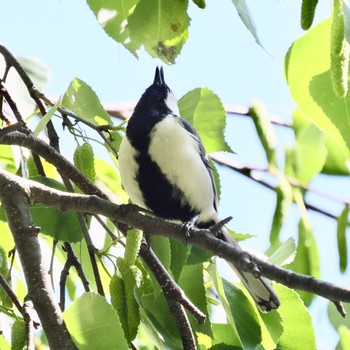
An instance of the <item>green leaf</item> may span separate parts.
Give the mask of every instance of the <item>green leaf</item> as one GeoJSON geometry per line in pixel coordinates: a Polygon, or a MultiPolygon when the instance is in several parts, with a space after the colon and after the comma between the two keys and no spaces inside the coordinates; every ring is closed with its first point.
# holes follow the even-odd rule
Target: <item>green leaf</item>
{"type": "Polygon", "coordinates": [[[5,350],[11,350],[11,345],[9,343],[1,333],[0,338],[0,349],[5,350]]]}
{"type": "Polygon", "coordinates": [[[287,216],[288,211],[293,199],[291,186],[287,180],[283,175],[278,176],[279,180],[279,184],[276,190],[276,204],[271,227],[270,236],[270,242],[272,246],[280,243],[280,237],[279,237],[282,226],[287,216]]]}
{"type": "Polygon", "coordinates": [[[92,293],[84,293],[80,298],[76,299],[68,309],[63,313],[68,330],[71,335],[74,342],[80,350],[101,349],[115,349],[118,343],[118,349],[129,349],[128,345],[125,339],[117,313],[110,304],[108,304],[105,298],[99,295],[92,293]]]}
{"type": "Polygon", "coordinates": [[[197,131],[208,153],[220,151],[225,151],[232,152],[231,147],[225,142],[224,133],[226,125],[226,113],[221,101],[217,95],[207,88],[198,88],[189,92],[181,98],[178,102],[181,116],[189,122],[197,131]]]}
{"type": "MultiPolygon", "coordinates": [[[[314,133],[316,129],[320,134],[319,138],[324,138],[324,145],[327,151],[325,163],[321,171],[322,173],[330,175],[350,175],[350,161],[349,159],[342,150],[338,143],[331,137],[318,128],[314,128],[314,133]]],[[[312,124],[309,119],[306,118],[300,110],[296,110],[293,114],[293,128],[296,135],[298,135],[301,131],[305,129],[312,124]]]]}
{"type": "Polygon", "coordinates": [[[29,57],[18,56],[17,59],[21,66],[26,72],[29,76],[38,90],[43,90],[46,85],[47,85],[48,81],[49,71],[47,65],[41,62],[36,59],[28,58],[29,57]]]}
{"type": "Polygon", "coordinates": [[[218,345],[223,343],[228,345],[230,345],[232,350],[232,346],[236,346],[237,348],[241,349],[241,345],[239,339],[236,334],[232,331],[232,327],[228,324],[212,324],[213,335],[214,337],[213,345],[218,345]]]}
{"type": "Polygon", "coordinates": [[[231,312],[231,309],[224,290],[223,280],[219,274],[217,268],[216,263],[210,263],[207,269],[208,272],[212,280],[218,297],[225,312],[228,322],[232,328],[232,330],[235,335],[235,337],[239,338],[239,335],[236,327],[235,320],[231,312]]]}
{"type": "MultiPolygon", "coordinates": [[[[316,278],[320,278],[320,260],[318,251],[317,244],[313,235],[312,229],[310,224],[306,219],[302,217],[299,223],[298,228],[298,240],[297,253],[294,261],[287,268],[291,269],[295,271],[303,274],[312,276],[316,278]]],[[[314,296],[315,295],[302,291],[299,292],[303,299],[306,305],[309,305],[314,296]]]]}
{"type": "MultiPolygon", "coordinates": [[[[6,86],[13,100],[15,101],[18,108],[23,117],[26,117],[33,113],[33,112],[37,107],[34,101],[30,96],[26,87],[21,79],[18,74],[9,74],[8,79],[6,79],[6,86]]],[[[48,80],[49,72],[48,67],[43,63],[38,60],[19,56],[17,60],[28,75],[38,90],[42,91],[47,84],[48,80]]],[[[2,67],[2,63],[0,63],[0,67],[2,67]]]]}
{"type": "Polygon", "coordinates": [[[338,246],[339,260],[339,264],[340,270],[343,274],[346,270],[347,266],[347,244],[346,231],[349,224],[349,218],[348,220],[350,210],[349,205],[346,205],[337,220],[337,240],[338,246]]]}
{"type": "Polygon", "coordinates": [[[168,64],[174,63],[177,56],[180,52],[188,36],[188,30],[190,19],[187,13],[188,0],[179,1],[167,0],[140,0],[137,5],[134,11],[129,17],[128,28],[130,32],[131,41],[137,46],[143,45],[148,53],[153,57],[158,57],[168,64]]]}
{"type": "Polygon", "coordinates": [[[112,0],[87,0],[88,4],[95,15],[97,20],[107,34],[116,41],[120,43],[134,55],[137,57],[137,50],[140,45],[134,44],[136,43],[130,39],[130,31],[128,25],[128,17],[134,10],[135,6],[138,2],[138,0],[122,0],[118,1],[112,0]]]}
{"type": "Polygon", "coordinates": [[[246,233],[240,233],[236,232],[233,230],[226,227],[227,230],[234,239],[239,242],[251,238],[255,237],[257,236],[252,234],[246,233]]]}
{"type": "Polygon", "coordinates": [[[206,7],[206,3],[205,0],[193,0],[193,1],[199,8],[204,9],[206,7]]]}
{"type": "Polygon", "coordinates": [[[340,336],[340,340],[338,345],[336,349],[339,350],[339,349],[344,350],[345,350],[349,349],[350,345],[350,329],[344,326],[340,326],[338,330],[338,332],[340,336]]]}
{"type": "MultiPolygon", "coordinates": [[[[90,282],[90,291],[97,291],[95,280],[95,275],[92,266],[89,252],[87,246],[86,240],[81,240],[80,242],[72,244],[72,247],[76,256],[78,256],[84,272],[88,281],[90,282]]],[[[110,282],[111,277],[109,272],[105,270],[105,266],[97,259],[97,264],[102,284],[103,290],[108,290],[110,282]]]]}
{"type": "Polygon", "coordinates": [[[302,2],[301,15],[301,25],[302,29],[307,30],[312,26],[313,21],[318,0],[303,0],[302,2]]]}
{"type": "Polygon", "coordinates": [[[273,252],[269,257],[268,261],[272,264],[276,265],[281,266],[292,263],[296,255],[296,245],[294,239],[291,237],[284,242],[279,245],[278,248],[273,251],[273,252]]]}
{"type": "Polygon", "coordinates": [[[181,349],[182,345],[181,341],[176,324],[169,310],[169,306],[164,297],[163,293],[155,294],[150,293],[142,296],[141,299],[141,304],[145,313],[143,318],[143,323],[146,318],[146,323],[151,323],[148,326],[148,330],[153,328],[158,335],[158,342],[162,341],[163,349],[181,349]]]}
{"type": "Polygon", "coordinates": [[[157,236],[152,236],[151,245],[152,248],[154,252],[167,270],[169,270],[170,266],[171,258],[171,253],[169,239],[165,237],[157,236]]]}
{"type": "Polygon", "coordinates": [[[338,97],[342,98],[346,96],[348,91],[348,82],[350,47],[348,42],[346,41],[344,27],[344,21],[343,0],[333,0],[333,11],[331,31],[331,40],[330,44],[331,58],[331,65],[330,69],[331,73],[332,84],[334,92],[338,97]]]}
{"type": "Polygon", "coordinates": [[[177,282],[184,267],[186,263],[188,257],[190,253],[190,249],[181,242],[179,240],[173,239],[169,239],[171,252],[171,270],[175,280],[177,282]]]}
{"type": "MultiPolygon", "coordinates": [[[[155,254],[161,262],[164,267],[168,272],[170,270],[171,258],[171,252],[169,238],[165,237],[157,236],[152,236],[151,242],[151,246],[155,254]]],[[[152,273],[151,275],[151,279],[153,286],[155,297],[155,298],[159,298],[159,294],[162,294],[162,290],[159,286],[158,283],[154,277],[152,273]]]]}
{"type": "Polygon", "coordinates": [[[283,301],[277,311],[281,317],[283,322],[283,328],[284,330],[278,343],[277,350],[292,350],[296,349],[301,350],[316,350],[316,341],[311,317],[307,309],[296,292],[284,286],[275,284],[276,291],[282,301],[283,301]]]}
{"type": "Polygon", "coordinates": [[[350,96],[348,95],[344,98],[340,98],[335,95],[332,86],[330,70],[330,34],[331,20],[326,20],[316,26],[299,39],[295,41],[286,56],[285,63],[285,72],[287,81],[293,98],[305,117],[309,118],[313,123],[327,134],[335,139],[349,159],[350,153],[350,96]]]}
{"type": "Polygon", "coordinates": [[[16,173],[16,165],[12,149],[12,147],[8,145],[0,145],[0,169],[3,169],[8,171],[12,173],[16,173]]]}
{"type": "Polygon", "coordinates": [[[229,303],[231,313],[235,321],[236,329],[244,349],[254,349],[261,344],[262,340],[261,328],[256,314],[254,309],[251,303],[240,289],[223,278],[224,293],[227,299],[228,305],[229,303]]]}
{"type": "Polygon", "coordinates": [[[246,290],[245,293],[239,288],[220,277],[215,264],[208,265],[208,272],[211,277],[219,299],[223,307],[232,330],[239,339],[241,344],[244,349],[255,349],[261,345],[267,348],[273,348],[272,344],[276,344],[282,331],[280,317],[276,314],[270,319],[263,319],[259,314],[254,302],[246,290]]]}
{"type": "Polygon", "coordinates": [[[204,287],[203,268],[203,264],[198,264],[196,265],[188,265],[184,266],[179,279],[178,283],[186,295],[207,317],[206,321],[203,325],[199,325],[195,320],[190,319],[191,325],[195,332],[200,332],[212,336],[212,333],[209,320],[209,315],[207,310],[207,306],[206,291],[204,287]]]}
{"type": "MultiPolygon", "coordinates": [[[[112,201],[116,202],[120,202],[127,203],[129,198],[125,191],[122,188],[120,176],[119,172],[111,164],[105,160],[100,158],[95,158],[95,168],[99,170],[96,174],[96,181],[99,181],[101,185],[106,186],[107,189],[117,197],[112,201]]],[[[111,193],[110,196],[111,198],[111,193]]]]}
{"type": "Polygon", "coordinates": [[[259,102],[255,101],[250,109],[249,108],[248,114],[252,117],[258,136],[263,147],[264,148],[266,157],[269,165],[277,167],[276,155],[275,150],[276,143],[276,139],[274,131],[272,127],[271,121],[269,119],[266,114],[265,107],[259,102]]]}
{"type": "Polygon", "coordinates": [[[263,47],[261,42],[259,38],[258,37],[256,29],[255,24],[248,8],[245,0],[232,0],[233,3],[243,23],[253,36],[258,44],[262,47],[263,47]]]}
{"type": "Polygon", "coordinates": [[[83,81],[75,77],[70,84],[62,99],[62,106],[70,110],[78,115],[82,119],[93,124],[94,126],[107,125],[105,124],[111,125],[113,124],[109,116],[102,106],[95,92],[83,81]]]}
{"type": "MultiPolygon", "coordinates": [[[[62,212],[59,210],[52,207],[40,204],[36,204],[30,209],[35,225],[39,226],[42,233],[48,235],[57,240],[71,242],[77,242],[81,240],[83,236],[76,213],[72,212],[62,212]]],[[[39,182],[45,185],[62,191],[66,191],[64,185],[52,179],[41,176],[36,176],[30,179],[39,182]]]]}
{"type": "Polygon", "coordinates": [[[320,130],[312,124],[309,124],[297,133],[296,137],[295,148],[296,174],[301,183],[307,183],[311,181],[313,177],[321,171],[326,161],[327,154],[327,150],[325,145],[324,134],[320,132],[320,130]]]}
{"type": "Polygon", "coordinates": [[[208,261],[213,255],[212,253],[205,249],[200,248],[195,246],[192,246],[186,263],[189,265],[202,263],[208,261]]]}
{"type": "Polygon", "coordinates": [[[54,114],[57,110],[61,102],[59,97],[59,99],[55,104],[40,120],[33,133],[36,136],[38,136],[41,131],[45,128],[47,124],[51,119],[54,114]]]}

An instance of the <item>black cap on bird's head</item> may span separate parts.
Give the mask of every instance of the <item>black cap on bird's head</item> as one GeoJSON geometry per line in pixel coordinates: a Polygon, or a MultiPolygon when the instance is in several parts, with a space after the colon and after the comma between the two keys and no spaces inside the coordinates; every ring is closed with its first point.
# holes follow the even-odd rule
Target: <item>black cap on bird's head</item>
{"type": "Polygon", "coordinates": [[[166,99],[169,92],[171,91],[165,82],[164,77],[163,67],[160,67],[159,69],[158,65],[156,68],[154,81],[152,87],[160,92],[162,92],[161,93],[165,100],[166,99]]]}
{"type": "Polygon", "coordinates": [[[146,111],[150,111],[154,114],[162,115],[163,116],[172,113],[179,116],[179,113],[176,99],[173,94],[171,90],[165,82],[163,68],[156,67],[155,75],[154,79],[153,84],[148,87],[142,96],[135,108],[135,112],[140,113],[141,116],[146,111]]]}
{"type": "Polygon", "coordinates": [[[160,86],[165,84],[164,77],[163,67],[161,66],[159,69],[158,65],[156,68],[154,81],[153,83],[154,85],[158,85],[160,86]]]}

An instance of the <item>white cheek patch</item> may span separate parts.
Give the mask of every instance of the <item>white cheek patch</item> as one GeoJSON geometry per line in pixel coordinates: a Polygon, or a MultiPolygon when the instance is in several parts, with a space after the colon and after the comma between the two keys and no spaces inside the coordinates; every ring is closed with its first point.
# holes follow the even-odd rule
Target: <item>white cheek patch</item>
{"type": "Polygon", "coordinates": [[[177,100],[172,92],[172,91],[169,90],[167,97],[165,101],[165,102],[167,106],[172,112],[175,115],[179,117],[180,115],[177,100]]]}
{"type": "Polygon", "coordinates": [[[215,216],[214,201],[215,195],[210,175],[200,155],[198,144],[191,134],[183,128],[179,119],[171,115],[169,115],[156,125],[152,132],[151,141],[148,152],[152,160],[157,163],[159,167],[170,183],[174,185],[181,190],[185,194],[184,202],[188,202],[191,206],[197,209],[200,213],[200,218],[209,218],[215,216]]]}
{"type": "Polygon", "coordinates": [[[142,194],[142,193],[136,180],[136,175],[138,171],[138,165],[136,161],[137,152],[132,146],[125,135],[120,145],[119,156],[119,162],[120,172],[122,184],[125,190],[128,194],[132,202],[137,205],[146,208],[142,194]]]}

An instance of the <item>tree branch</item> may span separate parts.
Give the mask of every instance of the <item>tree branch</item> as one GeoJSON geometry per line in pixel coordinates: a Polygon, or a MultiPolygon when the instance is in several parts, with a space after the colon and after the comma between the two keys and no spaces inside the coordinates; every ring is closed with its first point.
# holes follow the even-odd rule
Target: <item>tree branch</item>
{"type": "Polygon", "coordinates": [[[28,289],[28,297],[33,303],[41,321],[47,337],[51,349],[77,349],[72,341],[64,323],[61,311],[55,299],[54,293],[51,286],[47,269],[41,253],[40,245],[38,239],[38,229],[34,225],[29,210],[30,204],[28,188],[23,187],[21,183],[12,181],[10,184],[3,176],[0,180],[0,198],[10,226],[16,245],[23,269],[28,289]]]}
{"type": "Polygon", "coordinates": [[[112,220],[116,220],[122,223],[156,235],[161,235],[179,240],[186,244],[192,244],[205,249],[220,257],[234,264],[243,271],[250,272],[255,272],[257,267],[262,275],[272,280],[274,280],[288,287],[307,291],[323,297],[333,301],[346,302],[350,302],[350,289],[337,286],[325,281],[319,280],[313,277],[296,273],[271,264],[258,258],[243,250],[238,249],[213,236],[210,230],[206,230],[193,228],[189,237],[184,235],[182,225],[145,215],[141,213],[139,208],[133,205],[117,205],[107,200],[94,196],[71,194],[53,189],[32,181],[26,180],[1,170],[0,171],[0,184],[3,182],[11,187],[11,184],[25,188],[33,203],[40,203],[55,207],[63,211],[70,211],[75,210],[108,217],[112,220]]]}

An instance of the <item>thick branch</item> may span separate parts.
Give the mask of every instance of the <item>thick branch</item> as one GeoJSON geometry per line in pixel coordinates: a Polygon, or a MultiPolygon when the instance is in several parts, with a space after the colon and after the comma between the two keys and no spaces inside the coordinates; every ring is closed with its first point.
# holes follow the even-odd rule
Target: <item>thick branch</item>
{"type": "Polygon", "coordinates": [[[16,245],[23,269],[28,289],[28,297],[32,301],[41,321],[51,349],[77,349],[72,341],[64,323],[61,311],[55,299],[54,293],[51,286],[47,268],[42,256],[40,246],[37,235],[39,230],[34,226],[29,210],[30,203],[28,195],[28,188],[23,187],[21,183],[12,182],[10,183],[2,177],[0,180],[0,198],[8,220],[16,245]]]}
{"type": "Polygon", "coordinates": [[[309,276],[296,273],[276,266],[257,258],[243,250],[237,249],[223,241],[214,237],[209,230],[201,230],[194,228],[189,237],[184,236],[182,225],[144,215],[140,213],[140,209],[132,205],[124,205],[120,206],[95,196],[72,194],[55,190],[29,180],[25,180],[9,173],[0,170],[0,184],[3,183],[18,185],[19,184],[24,188],[26,188],[33,203],[40,203],[55,207],[61,210],[74,210],[102,215],[125,224],[153,234],[166,236],[180,240],[185,244],[192,244],[205,249],[222,258],[233,263],[241,270],[251,272],[257,267],[263,275],[270,279],[274,280],[289,287],[307,291],[326,298],[333,301],[350,302],[350,289],[337,286],[330,283],[319,280],[309,276]]]}

